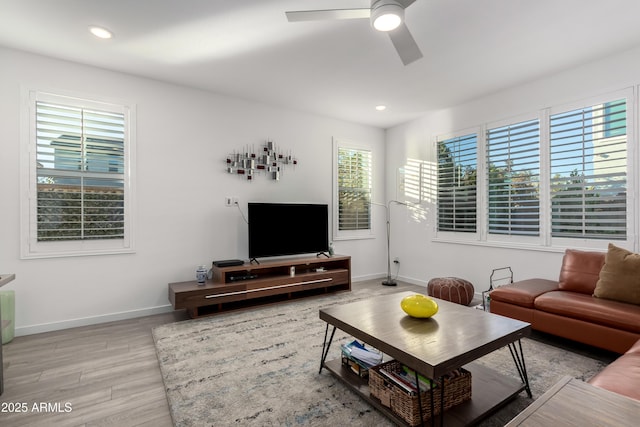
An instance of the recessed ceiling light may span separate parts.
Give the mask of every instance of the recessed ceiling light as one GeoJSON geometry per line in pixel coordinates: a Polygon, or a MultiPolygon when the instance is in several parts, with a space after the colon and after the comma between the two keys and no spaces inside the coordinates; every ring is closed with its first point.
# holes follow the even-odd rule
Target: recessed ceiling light
{"type": "Polygon", "coordinates": [[[109,39],[113,37],[113,33],[107,29],[103,27],[95,26],[89,26],[89,31],[95,36],[102,39],[109,39]]]}
{"type": "Polygon", "coordinates": [[[384,111],[387,107],[384,105],[378,105],[374,108],[378,111],[384,111]]]}

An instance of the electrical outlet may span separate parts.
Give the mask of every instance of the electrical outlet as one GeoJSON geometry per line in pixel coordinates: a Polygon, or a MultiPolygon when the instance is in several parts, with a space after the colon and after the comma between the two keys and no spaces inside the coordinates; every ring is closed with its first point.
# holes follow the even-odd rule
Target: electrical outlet
{"type": "Polygon", "coordinates": [[[225,206],[230,207],[234,206],[233,205],[233,198],[229,196],[226,196],[224,202],[225,202],[225,206]]]}
{"type": "Polygon", "coordinates": [[[400,261],[398,257],[394,258],[393,262],[396,264],[399,264],[400,262],[400,261]]]}
{"type": "Polygon", "coordinates": [[[237,196],[233,196],[235,197],[232,197],[232,205],[234,206],[238,206],[239,204],[239,198],[237,196]]]}

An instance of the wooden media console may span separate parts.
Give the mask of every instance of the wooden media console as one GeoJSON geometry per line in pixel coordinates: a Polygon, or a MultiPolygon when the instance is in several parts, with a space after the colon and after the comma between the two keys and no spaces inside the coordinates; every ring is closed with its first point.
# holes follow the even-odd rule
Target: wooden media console
{"type": "Polygon", "coordinates": [[[175,309],[186,309],[191,318],[215,314],[224,311],[277,302],[298,298],[351,290],[351,257],[335,255],[331,257],[295,258],[263,261],[259,264],[246,263],[240,266],[222,267],[213,266],[213,278],[204,284],[199,284],[195,281],[169,283],[169,300],[175,309]]]}

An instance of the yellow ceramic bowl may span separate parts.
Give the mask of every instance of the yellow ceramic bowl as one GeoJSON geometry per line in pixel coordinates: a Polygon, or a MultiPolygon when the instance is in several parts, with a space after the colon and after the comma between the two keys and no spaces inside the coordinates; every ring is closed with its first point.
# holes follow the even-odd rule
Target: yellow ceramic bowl
{"type": "Polygon", "coordinates": [[[427,296],[419,294],[415,294],[403,298],[400,305],[403,311],[412,317],[421,318],[429,318],[436,314],[438,310],[438,305],[433,299],[427,296]]]}

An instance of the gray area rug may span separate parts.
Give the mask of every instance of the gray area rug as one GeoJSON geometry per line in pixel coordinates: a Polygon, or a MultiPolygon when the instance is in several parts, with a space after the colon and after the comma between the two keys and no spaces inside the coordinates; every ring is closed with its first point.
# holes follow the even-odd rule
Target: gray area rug
{"type": "MultiPolygon", "coordinates": [[[[339,425],[362,426],[388,426],[394,425],[325,370],[318,375],[325,325],[318,317],[318,309],[406,289],[381,286],[378,281],[373,283],[354,284],[352,292],[301,300],[206,318],[173,323],[155,328],[153,334],[173,421],[176,426],[335,426],[339,425]]],[[[534,400],[566,374],[586,381],[607,364],[601,360],[532,339],[524,339],[523,346],[534,400]]],[[[533,401],[523,393],[483,422],[481,426],[502,426],[533,401]]],[[[517,377],[509,351],[505,348],[479,359],[481,363],[517,377]]],[[[337,329],[329,358],[340,356],[338,343],[350,341],[350,337],[337,329]]]]}

